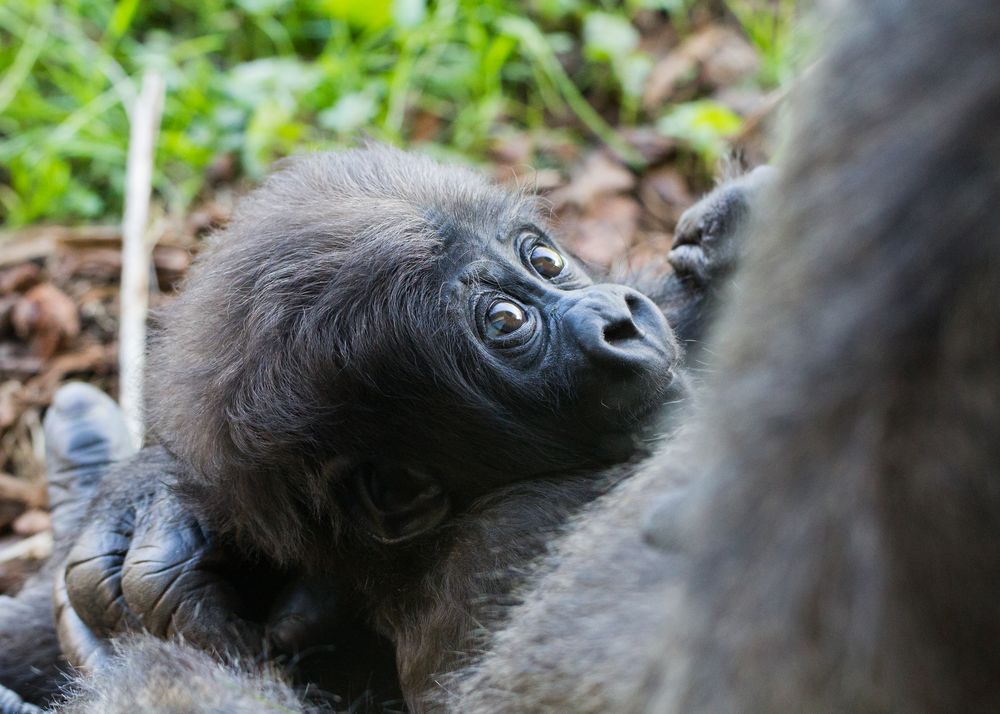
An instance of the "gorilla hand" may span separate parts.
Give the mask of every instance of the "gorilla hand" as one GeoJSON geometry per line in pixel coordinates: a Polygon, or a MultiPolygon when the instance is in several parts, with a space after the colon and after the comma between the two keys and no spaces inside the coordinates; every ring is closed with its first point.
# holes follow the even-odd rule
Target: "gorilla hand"
{"type": "Polygon", "coordinates": [[[253,643],[260,640],[257,628],[236,615],[240,605],[239,595],[223,574],[222,567],[236,558],[187,514],[165,481],[154,481],[151,488],[144,479],[137,479],[133,494],[119,490],[112,499],[116,508],[103,508],[99,501],[91,511],[89,521],[67,558],[63,581],[56,584],[57,610],[60,640],[67,658],[79,666],[94,666],[108,650],[103,639],[128,631],[144,630],[159,637],[181,636],[201,648],[224,654],[247,654],[253,651],[253,643]]]}
{"type": "Polygon", "coordinates": [[[279,649],[298,649],[299,640],[322,638],[332,617],[324,590],[311,581],[299,586],[294,582],[278,592],[285,580],[265,566],[248,562],[235,550],[201,525],[171,486],[174,461],[163,449],[148,449],[108,472],[86,518],[82,532],[56,536],[77,537],[55,585],[57,627],[64,654],[71,663],[85,669],[99,668],[111,652],[107,639],[128,632],[146,632],[162,638],[179,636],[200,648],[224,657],[258,655],[265,647],[264,631],[273,629],[279,649]]]}
{"type": "Polygon", "coordinates": [[[774,183],[777,177],[777,170],[768,166],[761,166],[735,180],[725,183],[686,211],[679,219],[668,260],[677,276],[696,287],[720,286],[722,280],[730,274],[737,264],[742,248],[741,236],[760,191],[774,183]]]}
{"type": "MultiPolygon", "coordinates": [[[[777,171],[771,167],[762,166],[745,175],[722,184],[684,212],[678,222],[671,251],[665,259],[673,269],[665,272],[662,265],[635,275],[628,282],[654,300],[681,341],[689,347],[700,345],[706,328],[713,316],[716,299],[742,254],[742,235],[753,210],[763,202],[759,195],[763,189],[775,182],[777,171]]],[[[688,349],[689,361],[696,356],[688,349]]]]}

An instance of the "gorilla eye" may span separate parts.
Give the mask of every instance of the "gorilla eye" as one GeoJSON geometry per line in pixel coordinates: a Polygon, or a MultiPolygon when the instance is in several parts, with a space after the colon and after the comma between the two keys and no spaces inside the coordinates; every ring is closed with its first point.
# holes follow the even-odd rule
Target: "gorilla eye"
{"type": "Polygon", "coordinates": [[[493,303],[486,314],[486,331],[488,337],[495,338],[514,332],[524,324],[526,320],[525,314],[522,308],[514,303],[509,301],[500,300],[493,303]]]}
{"type": "Polygon", "coordinates": [[[562,256],[556,250],[544,245],[536,245],[531,251],[529,258],[531,264],[538,274],[543,277],[551,279],[559,275],[565,266],[565,262],[562,256]]]}

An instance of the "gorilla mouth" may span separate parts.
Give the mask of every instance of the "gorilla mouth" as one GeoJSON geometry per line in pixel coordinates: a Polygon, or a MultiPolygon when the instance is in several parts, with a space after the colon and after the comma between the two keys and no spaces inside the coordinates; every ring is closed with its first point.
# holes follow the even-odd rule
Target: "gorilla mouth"
{"type": "Polygon", "coordinates": [[[617,434],[634,431],[655,420],[672,406],[684,401],[687,389],[683,379],[679,378],[673,368],[664,373],[660,373],[656,379],[647,378],[639,380],[630,388],[627,396],[622,396],[622,384],[608,385],[617,395],[613,403],[609,403],[606,392],[603,397],[596,400],[599,413],[604,415],[614,425],[608,431],[617,434]]]}
{"type": "Polygon", "coordinates": [[[670,406],[683,401],[683,389],[678,389],[678,380],[672,369],[655,392],[655,396],[642,401],[639,405],[629,411],[628,418],[631,423],[638,424],[644,423],[670,406]]]}

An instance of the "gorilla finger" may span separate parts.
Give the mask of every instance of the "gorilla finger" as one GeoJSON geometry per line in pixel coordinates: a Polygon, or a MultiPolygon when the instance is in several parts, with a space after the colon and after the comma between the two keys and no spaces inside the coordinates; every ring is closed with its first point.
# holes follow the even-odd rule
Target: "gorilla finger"
{"type": "Polygon", "coordinates": [[[88,526],[69,553],[64,571],[65,585],[68,602],[77,616],[97,638],[109,637],[136,626],[137,621],[126,605],[122,589],[122,570],[132,539],[134,513],[133,509],[124,509],[112,524],[100,519],[88,526]]]}
{"type": "Polygon", "coordinates": [[[752,171],[717,188],[683,213],[678,222],[671,251],[668,255],[668,260],[677,274],[704,285],[718,283],[718,278],[731,272],[737,263],[742,250],[742,237],[753,208],[760,203],[759,194],[777,181],[778,171],[771,166],[760,166],[752,171]]]}
{"type": "Polygon", "coordinates": [[[95,636],[74,610],[68,598],[63,570],[58,570],[55,577],[53,597],[56,628],[63,655],[71,665],[85,672],[93,672],[107,662],[112,652],[107,642],[95,636]]]}
{"type": "Polygon", "coordinates": [[[129,609],[136,614],[146,630],[159,637],[181,636],[202,648],[248,653],[260,647],[260,630],[246,623],[235,614],[241,602],[232,585],[223,574],[213,569],[222,548],[214,543],[195,520],[180,509],[169,493],[162,493],[149,511],[142,516],[123,567],[122,592],[129,609]]]}
{"type": "Polygon", "coordinates": [[[290,653],[330,641],[334,638],[336,627],[342,616],[338,593],[329,578],[308,577],[300,579],[293,583],[279,595],[270,615],[267,630],[268,641],[280,651],[290,653]]]}

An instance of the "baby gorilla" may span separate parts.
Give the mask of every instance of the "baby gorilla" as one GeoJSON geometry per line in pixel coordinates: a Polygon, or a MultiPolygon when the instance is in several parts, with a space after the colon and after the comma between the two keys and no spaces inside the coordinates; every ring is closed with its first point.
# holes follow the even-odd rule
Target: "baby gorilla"
{"type": "Polygon", "coordinates": [[[489,184],[475,174],[380,146],[362,150],[318,155],[292,162],[243,201],[231,225],[211,243],[164,320],[151,352],[149,419],[151,433],[178,469],[175,480],[208,525],[281,563],[341,564],[341,542],[352,525],[376,542],[393,546],[427,531],[480,494],[511,481],[617,462],[629,456],[648,416],[683,387],[674,370],[680,352],[666,320],[653,302],[629,287],[598,284],[547,235],[532,199],[489,184]]]}
{"type": "MultiPolygon", "coordinates": [[[[644,454],[650,436],[661,433],[664,409],[685,393],[677,343],[660,308],[687,334],[696,332],[710,292],[703,275],[684,270],[653,282],[659,305],[625,285],[599,285],[546,234],[531,198],[495,187],[473,174],[381,146],[293,161],[242,202],[231,225],[212,241],[195,266],[186,289],[164,317],[152,348],[148,412],[154,445],[107,476],[58,590],[60,637],[71,662],[95,667],[107,652],[101,637],[139,627],[161,636],[180,634],[208,650],[256,651],[262,634],[250,623],[294,609],[303,587],[277,596],[292,570],[333,572],[337,587],[304,588],[322,614],[334,607],[374,622],[396,645],[404,682],[419,688],[476,622],[442,614],[439,632],[413,637],[407,621],[445,605],[510,591],[513,574],[502,566],[541,551],[548,533],[539,523],[558,524],[617,477],[603,468],[644,454]],[[451,564],[447,583],[420,580],[428,565],[476,536],[475,514],[490,508],[481,496],[500,493],[515,506],[505,507],[505,528],[537,532],[487,563],[451,564]],[[546,488],[560,494],[544,516],[516,508],[519,489],[530,503],[546,488]],[[81,619],[65,604],[68,590],[81,619]],[[239,583],[242,572],[255,573],[254,581],[239,583]],[[255,559],[253,571],[237,552],[255,559]]],[[[692,226],[706,255],[714,255],[713,232],[745,202],[757,178],[721,190],[692,226]]],[[[725,271],[729,253],[720,251],[712,264],[725,271]]]]}

